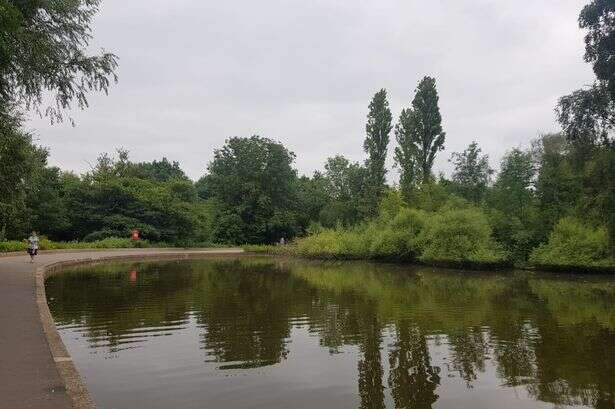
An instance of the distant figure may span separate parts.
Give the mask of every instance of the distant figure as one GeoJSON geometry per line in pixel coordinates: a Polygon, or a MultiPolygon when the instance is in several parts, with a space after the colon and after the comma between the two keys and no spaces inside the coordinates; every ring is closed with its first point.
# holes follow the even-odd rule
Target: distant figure
{"type": "Polygon", "coordinates": [[[34,261],[34,257],[38,254],[39,243],[39,239],[36,231],[32,231],[31,235],[28,239],[28,246],[27,251],[31,258],[31,263],[35,262],[34,261]]]}
{"type": "Polygon", "coordinates": [[[281,245],[285,245],[286,243],[285,239],[286,238],[282,237],[281,236],[279,244],[281,245]]]}
{"type": "Polygon", "coordinates": [[[140,240],[140,233],[138,229],[133,229],[131,232],[131,240],[136,241],[140,240]]]}

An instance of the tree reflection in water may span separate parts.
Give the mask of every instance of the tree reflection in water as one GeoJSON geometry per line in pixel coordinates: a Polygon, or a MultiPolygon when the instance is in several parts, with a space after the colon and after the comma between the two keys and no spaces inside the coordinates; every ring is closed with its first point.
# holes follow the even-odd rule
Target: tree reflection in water
{"type": "Polygon", "coordinates": [[[114,352],[145,345],[155,336],[174,334],[191,325],[198,329],[199,344],[208,362],[215,362],[218,370],[272,366],[293,358],[293,331],[303,327],[331,355],[357,348],[357,400],[361,409],[402,408],[431,408],[455,377],[467,388],[476,388],[490,367],[502,388],[522,386],[533,399],[559,405],[584,405],[601,409],[615,407],[615,281],[607,279],[543,276],[532,274],[482,274],[360,263],[324,263],[272,260],[264,257],[185,262],[129,263],[82,268],[48,279],[47,292],[51,309],[59,329],[83,331],[91,348],[104,348],[114,352]],[[446,355],[435,360],[434,347],[446,355]]]}
{"type": "Polygon", "coordinates": [[[389,381],[396,409],[407,409],[414,408],[418,409],[431,408],[433,403],[437,401],[438,396],[435,392],[440,382],[440,367],[430,365],[430,356],[426,338],[418,327],[406,320],[396,322],[396,343],[392,346],[389,356],[390,368],[389,381]]]}

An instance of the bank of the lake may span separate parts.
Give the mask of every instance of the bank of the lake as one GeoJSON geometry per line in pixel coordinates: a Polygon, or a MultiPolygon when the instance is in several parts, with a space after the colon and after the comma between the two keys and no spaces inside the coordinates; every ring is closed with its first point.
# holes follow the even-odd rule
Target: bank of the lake
{"type": "MultiPolygon", "coordinates": [[[[129,238],[117,237],[109,237],[104,239],[92,241],[55,241],[42,237],[39,243],[39,250],[89,250],[112,249],[151,248],[161,249],[162,248],[173,248],[177,249],[188,248],[200,249],[198,248],[229,247],[227,246],[213,243],[187,242],[179,242],[170,244],[162,242],[152,242],[148,240],[133,240],[129,238]]],[[[18,240],[6,241],[0,241],[0,255],[8,253],[25,252],[28,246],[27,240],[18,241],[18,240]]]]}

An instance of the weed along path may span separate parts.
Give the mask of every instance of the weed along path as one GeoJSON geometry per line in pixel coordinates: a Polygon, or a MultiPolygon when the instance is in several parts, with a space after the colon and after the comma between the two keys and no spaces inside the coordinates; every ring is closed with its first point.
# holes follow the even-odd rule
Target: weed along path
{"type": "Polygon", "coordinates": [[[214,256],[242,254],[242,249],[123,249],[119,250],[42,252],[33,264],[29,262],[29,256],[23,254],[0,257],[0,407],[5,408],[47,408],[54,409],[73,408],[82,409],[95,407],[74,366],[56,330],[46,302],[44,282],[47,275],[67,265],[118,259],[167,259],[200,258],[214,256]]]}

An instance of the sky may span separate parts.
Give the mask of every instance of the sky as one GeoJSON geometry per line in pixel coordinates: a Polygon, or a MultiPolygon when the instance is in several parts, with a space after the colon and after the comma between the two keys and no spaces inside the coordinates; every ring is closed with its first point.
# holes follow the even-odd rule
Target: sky
{"type": "MultiPolygon", "coordinates": [[[[193,180],[203,175],[215,149],[220,148],[228,137],[259,134],[281,142],[296,154],[296,167],[302,175],[321,169],[327,157],[341,154],[354,161],[364,161],[363,142],[369,101],[377,90],[386,88],[395,123],[401,110],[410,105],[417,83],[425,74],[436,77],[447,147],[438,154],[433,172],[451,174],[450,154],[462,150],[475,139],[495,168],[508,148],[525,147],[540,134],[558,130],[553,111],[559,97],[592,82],[591,67],[583,61],[583,32],[578,28],[577,17],[586,0],[395,0],[311,1],[104,0],[94,24],[93,52],[101,48],[119,55],[119,82],[111,87],[109,95],[91,95],[89,109],[70,113],[76,124],[65,123],[51,125],[48,119],[31,115],[26,127],[35,133],[38,143],[50,149],[50,164],[79,173],[89,170],[101,152],[112,152],[121,147],[129,150],[133,161],[149,161],[164,157],[177,161],[193,180]]],[[[392,161],[395,136],[391,133],[389,167],[392,161]]],[[[397,171],[391,170],[388,180],[395,182],[397,171]]]]}

